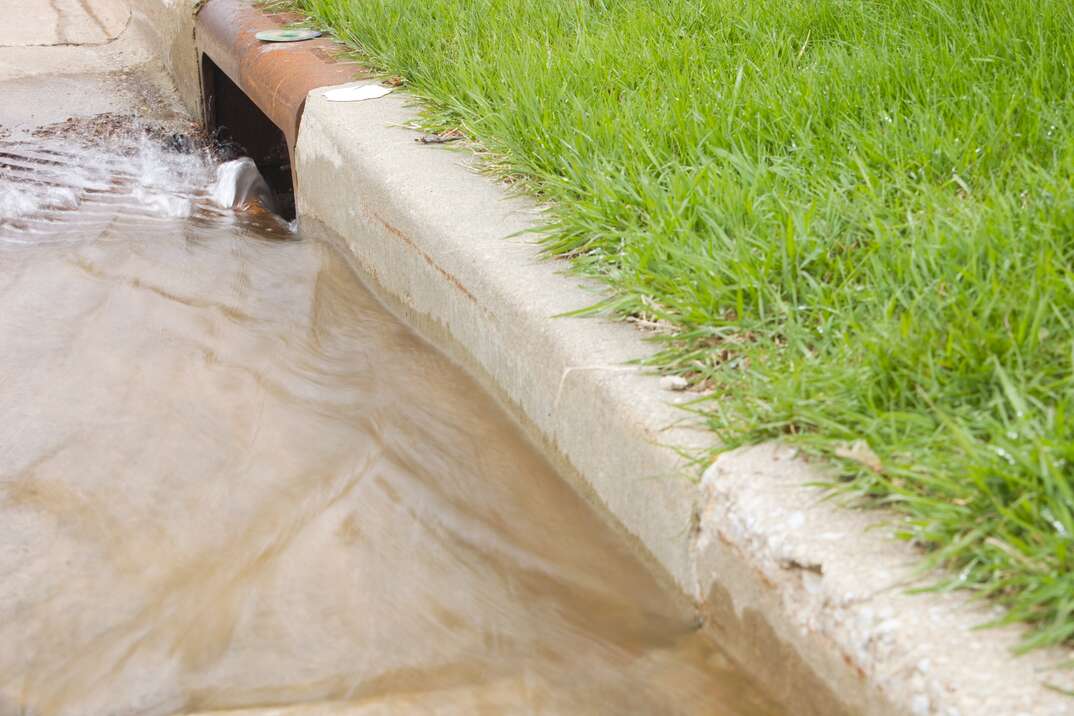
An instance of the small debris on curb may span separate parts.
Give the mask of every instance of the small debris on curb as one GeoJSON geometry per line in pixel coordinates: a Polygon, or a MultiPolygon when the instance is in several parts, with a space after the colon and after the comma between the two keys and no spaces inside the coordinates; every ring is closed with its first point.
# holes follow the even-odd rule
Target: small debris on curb
{"type": "Polygon", "coordinates": [[[824,576],[823,564],[811,562],[801,562],[792,558],[784,558],[779,561],[780,567],[786,570],[798,570],[812,573],[818,576],[824,576]]]}
{"type": "Polygon", "coordinates": [[[835,451],[836,458],[837,457],[857,463],[877,473],[884,473],[883,464],[879,457],[864,440],[859,439],[847,444],[839,446],[835,451]]]}
{"type": "Polygon", "coordinates": [[[683,377],[675,375],[669,375],[667,376],[663,376],[660,380],[660,387],[665,390],[678,392],[685,391],[689,385],[688,381],[683,377]]]}
{"type": "Polygon", "coordinates": [[[344,102],[359,101],[379,98],[389,94],[393,89],[375,84],[363,84],[361,85],[350,85],[334,88],[325,92],[324,97],[327,101],[336,102],[344,102]]]}
{"type": "Polygon", "coordinates": [[[265,30],[257,32],[254,37],[261,42],[298,42],[317,38],[322,35],[322,31],[311,29],[301,28],[297,29],[265,30]]]}
{"type": "Polygon", "coordinates": [[[445,144],[463,139],[462,133],[456,130],[452,130],[441,134],[434,134],[424,135],[414,140],[417,142],[428,145],[435,144],[445,144]]]}

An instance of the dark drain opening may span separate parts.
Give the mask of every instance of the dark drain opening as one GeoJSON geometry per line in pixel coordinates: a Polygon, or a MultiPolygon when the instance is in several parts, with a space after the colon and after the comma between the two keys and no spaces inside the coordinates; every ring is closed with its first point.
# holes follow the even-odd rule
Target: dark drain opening
{"type": "Polygon", "coordinates": [[[256,105],[210,58],[203,54],[201,60],[206,128],[224,149],[233,146],[236,156],[244,155],[251,158],[275,195],[280,214],[287,220],[295,219],[294,191],[288,145],[284,134],[256,105]]]}

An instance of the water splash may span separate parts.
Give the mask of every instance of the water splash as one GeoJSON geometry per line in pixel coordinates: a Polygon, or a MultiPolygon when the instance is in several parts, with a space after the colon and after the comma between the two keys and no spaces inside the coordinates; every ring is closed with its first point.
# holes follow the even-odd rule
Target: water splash
{"type": "Polygon", "coordinates": [[[256,204],[271,212],[276,213],[277,209],[273,193],[260,173],[253,160],[247,156],[220,164],[217,168],[217,178],[210,191],[210,195],[216,204],[224,208],[250,208],[256,204]]]}
{"type": "Polygon", "coordinates": [[[294,232],[295,226],[274,215],[277,208],[273,193],[249,157],[217,164],[210,147],[176,149],[135,128],[107,138],[78,136],[19,137],[0,140],[0,226],[15,230],[0,232],[0,242],[11,244],[81,240],[106,230],[115,221],[129,222],[135,217],[148,220],[233,217],[236,211],[258,213],[267,224],[278,225],[268,231],[294,232]]]}
{"type": "Polygon", "coordinates": [[[185,218],[194,214],[196,202],[206,199],[205,188],[212,178],[212,162],[207,152],[182,153],[169,151],[144,136],[135,136],[127,139],[92,145],[81,141],[55,138],[41,140],[15,139],[0,142],[0,222],[10,222],[31,217],[44,218],[55,212],[71,211],[84,205],[97,206],[108,204],[141,213],[167,218],[185,218]]]}

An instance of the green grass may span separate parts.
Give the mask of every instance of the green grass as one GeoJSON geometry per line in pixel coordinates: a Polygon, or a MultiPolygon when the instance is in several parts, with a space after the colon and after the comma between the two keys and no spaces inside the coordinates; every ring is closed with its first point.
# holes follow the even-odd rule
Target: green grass
{"type": "Polygon", "coordinates": [[[551,204],[548,250],[614,290],[601,308],[669,326],[654,365],[688,377],[706,393],[696,406],[727,447],[780,436],[829,457],[840,466],[846,486],[901,512],[900,532],[958,575],[948,584],[992,597],[1034,628],[1025,647],[1074,642],[1074,331],[1074,4],[1068,0],[297,0],[297,4],[384,71],[404,76],[410,91],[427,101],[430,126],[462,128],[488,151],[496,169],[551,204]],[[864,439],[882,462],[881,470],[833,455],[842,444],[864,439]]]}

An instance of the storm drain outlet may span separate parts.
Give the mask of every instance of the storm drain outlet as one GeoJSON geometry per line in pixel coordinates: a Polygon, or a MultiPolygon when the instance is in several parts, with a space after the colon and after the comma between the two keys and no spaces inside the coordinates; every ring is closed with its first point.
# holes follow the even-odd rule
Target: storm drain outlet
{"type": "Polygon", "coordinates": [[[289,147],[284,133],[272,121],[208,56],[201,56],[204,117],[205,125],[226,159],[248,156],[253,160],[274,194],[279,212],[287,221],[295,218],[294,188],[289,147]]]}
{"type": "Polygon", "coordinates": [[[262,175],[276,195],[281,214],[291,220],[295,214],[295,192],[294,153],[302,113],[307,95],[312,89],[346,83],[365,74],[362,67],[351,61],[341,59],[342,48],[326,38],[286,43],[264,43],[256,38],[256,33],[290,26],[301,19],[298,15],[266,12],[240,0],[209,0],[200,7],[195,24],[195,37],[201,63],[204,121],[224,146],[253,159],[262,175]]]}

